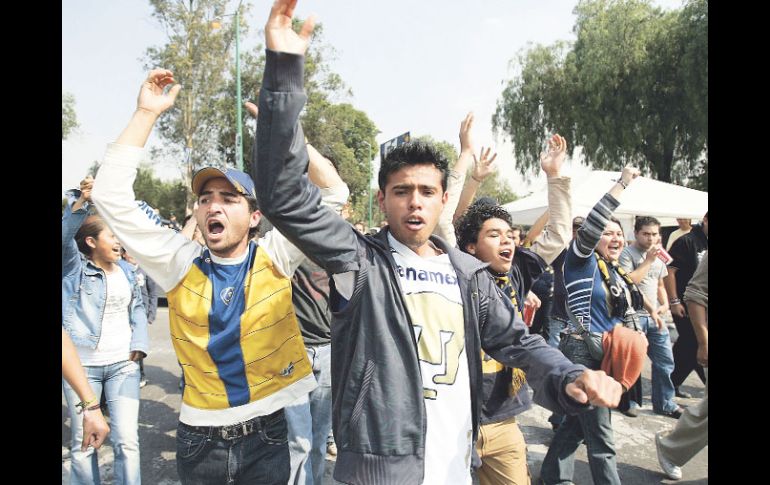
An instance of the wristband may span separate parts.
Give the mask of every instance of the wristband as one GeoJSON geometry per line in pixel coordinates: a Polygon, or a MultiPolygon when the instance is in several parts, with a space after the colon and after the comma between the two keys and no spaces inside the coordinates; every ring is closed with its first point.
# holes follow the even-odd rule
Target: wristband
{"type": "Polygon", "coordinates": [[[674,299],[669,299],[669,304],[672,305],[681,304],[681,300],[677,298],[672,298],[674,299]]]}
{"type": "Polygon", "coordinates": [[[95,396],[94,398],[88,401],[82,401],[76,404],[77,405],[75,406],[79,408],[76,414],[80,414],[82,413],[86,410],[91,410],[93,409],[88,407],[94,403],[97,402],[97,398],[95,396]]]}
{"type": "Polygon", "coordinates": [[[471,178],[476,181],[476,182],[481,183],[484,181],[482,180],[477,179],[474,175],[471,175],[471,178]]]}
{"type": "Polygon", "coordinates": [[[628,185],[624,182],[623,182],[622,178],[619,178],[615,181],[618,183],[625,189],[628,185]]]}

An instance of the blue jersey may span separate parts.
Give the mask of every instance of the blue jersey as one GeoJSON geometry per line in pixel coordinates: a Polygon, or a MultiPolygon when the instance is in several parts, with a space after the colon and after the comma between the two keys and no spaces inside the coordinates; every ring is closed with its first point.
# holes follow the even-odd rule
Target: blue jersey
{"type": "MultiPolygon", "coordinates": [[[[619,206],[619,201],[607,192],[592,209],[567,250],[564,263],[564,281],[567,294],[567,307],[577,321],[581,323],[586,330],[599,333],[612,330],[614,325],[621,322],[621,318],[611,316],[607,287],[602,278],[594,252],[614,210],[619,206]]],[[[625,281],[621,279],[620,284],[625,285],[625,281]]],[[[575,329],[571,320],[569,326],[575,329]]]]}

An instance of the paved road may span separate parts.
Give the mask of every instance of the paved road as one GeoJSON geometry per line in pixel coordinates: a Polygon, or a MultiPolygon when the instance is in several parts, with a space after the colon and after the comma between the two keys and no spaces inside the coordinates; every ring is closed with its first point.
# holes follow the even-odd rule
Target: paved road
{"type": "MultiPolygon", "coordinates": [[[[175,451],[175,433],[181,398],[178,385],[181,373],[169,337],[167,308],[159,308],[156,322],[150,327],[151,355],[144,361],[149,383],[141,392],[139,434],[142,453],[141,460],[144,483],[152,485],[175,485],[180,483],[176,472],[175,451]]],[[[693,458],[683,469],[683,480],[676,482],[666,480],[658,468],[654,442],[654,433],[673,425],[675,420],[653,414],[650,401],[650,367],[648,361],[642,374],[645,404],[638,418],[629,418],[617,412],[612,414],[618,458],[619,474],[624,485],[642,485],[662,483],[675,483],[690,485],[708,484],[708,447],[693,458]]],[[[528,460],[533,478],[538,476],[541,463],[553,435],[547,418],[551,413],[537,405],[520,417],[520,424],[528,445],[528,460]]],[[[68,483],[70,430],[65,401],[62,393],[62,483],[68,483]]],[[[102,479],[105,485],[114,484],[112,448],[107,444],[98,452],[102,479]]],[[[578,485],[592,484],[584,446],[577,453],[574,481],[578,485]]],[[[681,388],[699,397],[703,395],[704,387],[693,373],[681,388]]],[[[335,484],[331,476],[334,463],[328,460],[324,485],[335,484]]],[[[694,404],[697,399],[679,401],[683,404],[694,404]]]]}

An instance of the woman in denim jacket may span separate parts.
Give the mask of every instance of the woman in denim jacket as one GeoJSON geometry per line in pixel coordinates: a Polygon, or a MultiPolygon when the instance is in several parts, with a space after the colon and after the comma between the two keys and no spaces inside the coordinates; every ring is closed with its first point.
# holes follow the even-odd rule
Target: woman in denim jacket
{"type": "MultiPolygon", "coordinates": [[[[81,190],[68,192],[69,201],[62,219],[62,326],[72,339],[95,395],[99,397],[103,388],[110,414],[111,434],[115,457],[115,484],[141,484],[138,433],[139,388],[140,374],[136,360],[146,355],[148,350],[147,322],[141,296],[141,290],[129,265],[120,258],[120,244],[98,215],[88,215],[93,179],[89,176],[81,184],[81,190]]],[[[71,484],[100,484],[97,455],[92,447],[82,452],[79,444],[82,440],[83,428],[79,413],[82,408],[99,403],[85,403],[79,408],[79,398],[70,385],[63,380],[63,388],[70,412],[72,430],[71,461],[71,484]]]]}

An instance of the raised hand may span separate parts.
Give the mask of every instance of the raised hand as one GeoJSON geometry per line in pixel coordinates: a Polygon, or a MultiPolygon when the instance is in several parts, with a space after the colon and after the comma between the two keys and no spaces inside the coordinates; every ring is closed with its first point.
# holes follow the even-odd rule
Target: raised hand
{"type": "Polygon", "coordinates": [[[144,110],[154,114],[158,116],[173,105],[178,94],[181,89],[181,85],[177,84],[172,87],[167,93],[164,93],[165,87],[175,82],[172,71],[165,69],[152,69],[141,86],[137,102],[137,109],[144,110]]]}
{"type": "Polygon", "coordinates": [[[565,138],[555,133],[548,141],[548,151],[541,153],[540,159],[542,170],[550,177],[558,176],[561,168],[566,157],[567,143],[565,138]]]}
{"type": "Polygon", "coordinates": [[[640,175],[640,170],[632,166],[625,166],[621,174],[621,179],[627,186],[636,178],[640,175]]]}
{"type": "Polygon", "coordinates": [[[93,187],[94,179],[91,175],[87,175],[80,183],[80,189],[81,193],[80,197],[83,202],[91,202],[91,191],[93,187]]]}
{"type": "Polygon", "coordinates": [[[314,26],[315,20],[313,16],[307,17],[298,35],[292,28],[292,17],[297,0],[275,0],[265,27],[266,47],[270,50],[300,55],[304,55],[308,47],[310,39],[314,26]]]}
{"type": "Polygon", "coordinates": [[[491,148],[487,148],[486,151],[483,146],[478,157],[474,153],[473,158],[474,162],[472,172],[472,178],[480,183],[495,171],[495,167],[493,163],[498,153],[493,153],[490,159],[491,148]]]}
{"type": "Polygon", "coordinates": [[[469,112],[461,123],[459,135],[460,140],[461,152],[465,152],[472,153],[475,151],[475,147],[472,136],[472,127],[474,119],[474,115],[473,112],[469,112]]]}

